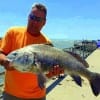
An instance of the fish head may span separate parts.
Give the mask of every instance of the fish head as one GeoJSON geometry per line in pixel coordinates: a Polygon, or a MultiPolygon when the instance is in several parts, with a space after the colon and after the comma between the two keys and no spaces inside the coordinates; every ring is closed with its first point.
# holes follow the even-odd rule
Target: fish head
{"type": "Polygon", "coordinates": [[[22,51],[22,52],[18,50],[14,51],[7,55],[8,60],[11,62],[15,69],[16,69],[22,72],[26,72],[31,71],[34,65],[34,57],[33,53],[29,51],[30,52],[22,51]]]}

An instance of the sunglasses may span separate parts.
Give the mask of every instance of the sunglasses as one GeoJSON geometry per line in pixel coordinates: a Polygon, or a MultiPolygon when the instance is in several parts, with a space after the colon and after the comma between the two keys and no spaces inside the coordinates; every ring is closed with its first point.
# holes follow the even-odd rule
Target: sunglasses
{"type": "Polygon", "coordinates": [[[42,22],[42,21],[46,19],[44,18],[35,16],[32,12],[30,15],[29,13],[29,18],[32,20],[34,20],[38,22],[42,22]]]}

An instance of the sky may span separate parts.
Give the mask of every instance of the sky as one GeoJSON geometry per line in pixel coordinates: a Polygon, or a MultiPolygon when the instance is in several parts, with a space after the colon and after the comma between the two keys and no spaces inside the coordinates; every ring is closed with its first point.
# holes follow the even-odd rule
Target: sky
{"type": "Polygon", "coordinates": [[[84,39],[95,40],[100,39],[100,0],[0,0],[0,37],[3,37],[8,29],[13,26],[26,26],[27,24],[27,18],[31,8],[32,4],[36,2],[42,3],[46,6],[48,11],[47,16],[47,22],[46,24],[41,31],[50,38],[53,39],[68,39],[66,40],[75,39],[84,39]]]}

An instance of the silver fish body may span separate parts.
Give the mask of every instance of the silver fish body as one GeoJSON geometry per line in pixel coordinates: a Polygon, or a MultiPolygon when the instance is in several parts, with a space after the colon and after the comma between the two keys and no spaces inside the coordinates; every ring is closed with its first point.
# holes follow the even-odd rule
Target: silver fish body
{"type": "Polygon", "coordinates": [[[43,75],[40,73],[45,73],[49,71],[52,67],[53,66],[58,64],[58,65],[64,69],[65,73],[66,73],[72,76],[82,76],[88,79],[90,83],[92,90],[95,96],[99,95],[100,91],[100,74],[96,73],[94,73],[90,71],[79,61],[73,56],[69,53],[57,48],[49,46],[50,45],[41,44],[38,44],[34,45],[30,45],[20,49],[14,51],[7,55],[7,57],[12,63],[15,69],[16,69],[22,72],[34,72],[39,75],[43,75]]]}

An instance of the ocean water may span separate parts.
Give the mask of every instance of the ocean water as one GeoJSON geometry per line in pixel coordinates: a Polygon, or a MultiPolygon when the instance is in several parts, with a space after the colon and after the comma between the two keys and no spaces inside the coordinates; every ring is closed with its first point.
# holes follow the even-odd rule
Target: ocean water
{"type": "Polygon", "coordinates": [[[62,49],[67,48],[73,47],[74,45],[74,40],[70,40],[60,39],[52,39],[52,41],[55,47],[62,49]]]}
{"type": "Polygon", "coordinates": [[[3,73],[5,71],[4,67],[0,65],[0,73],[3,73]]]}
{"type": "Polygon", "coordinates": [[[0,66],[0,85],[1,87],[4,82],[4,74],[1,74],[5,72],[5,70],[3,66],[0,66]]]}

